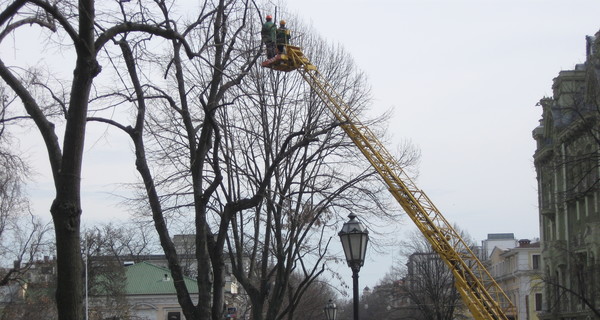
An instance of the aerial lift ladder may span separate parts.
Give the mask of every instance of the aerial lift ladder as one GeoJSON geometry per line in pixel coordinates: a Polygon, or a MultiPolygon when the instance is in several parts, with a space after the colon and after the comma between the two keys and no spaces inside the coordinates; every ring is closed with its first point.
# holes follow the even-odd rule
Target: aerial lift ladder
{"type": "Polygon", "coordinates": [[[346,103],[297,46],[286,45],[284,52],[262,63],[263,67],[286,72],[297,70],[325,104],[339,122],[341,127],[368,160],[388,186],[389,190],[454,275],[456,287],[466,305],[476,320],[509,320],[507,313],[515,314],[514,305],[462,238],[443,216],[423,191],[419,189],[370,129],[360,122],[346,103]]]}

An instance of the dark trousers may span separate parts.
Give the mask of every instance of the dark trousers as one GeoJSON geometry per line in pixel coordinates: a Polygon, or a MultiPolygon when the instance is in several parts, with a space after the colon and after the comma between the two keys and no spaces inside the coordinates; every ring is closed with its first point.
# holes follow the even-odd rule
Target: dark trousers
{"type": "Polygon", "coordinates": [[[267,42],[265,43],[266,47],[267,57],[269,59],[275,57],[276,54],[275,49],[275,43],[273,42],[267,42]]]}

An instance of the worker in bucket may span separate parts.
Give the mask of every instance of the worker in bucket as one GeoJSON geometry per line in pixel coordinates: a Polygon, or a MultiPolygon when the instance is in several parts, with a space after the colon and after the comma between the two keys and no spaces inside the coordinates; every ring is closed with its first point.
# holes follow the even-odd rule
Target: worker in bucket
{"type": "Polygon", "coordinates": [[[266,21],[262,27],[261,34],[262,42],[265,43],[267,55],[267,59],[273,58],[276,54],[276,33],[277,29],[276,25],[272,21],[272,16],[267,14],[266,21]]]}
{"type": "Polygon", "coordinates": [[[281,20],[279,24],[279,28],[277,30],[276,36],[278,53],[284,53],[284,51],[285,45],[289,44],[290,36],[290,31],[286,26],[286,22],[285,20],[281,20]]]}

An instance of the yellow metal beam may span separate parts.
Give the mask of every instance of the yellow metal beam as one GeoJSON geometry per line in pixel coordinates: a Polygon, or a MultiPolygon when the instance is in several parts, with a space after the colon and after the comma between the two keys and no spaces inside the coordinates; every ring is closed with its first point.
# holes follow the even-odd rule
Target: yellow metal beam
{"type": "Polygon", "coordinates": [[[286,52],[272,61],[266,61],[262,66],[282,71],[298,70],[305,80],[326,105],[340,123],[342,128],[371,164],[386,184],[390,192],[409,216],[452,272],[455,278],[455,284],[466,305],[477,320],[509,320],[504,310],[515,310],[510,300],[469,247],[443,216],[423,191],[419,189],[369,128],[361,123],[341,97],[304,55],[299,47],[286,46],[286,52]]]}

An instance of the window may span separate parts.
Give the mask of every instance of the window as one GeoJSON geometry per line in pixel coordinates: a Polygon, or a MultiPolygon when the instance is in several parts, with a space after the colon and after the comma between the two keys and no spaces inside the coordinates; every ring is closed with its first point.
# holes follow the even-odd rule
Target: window
{"type": "Polygon", "coordinates": [[[535,311],[541,311],[542,309],[542,294],[540,293],[536,293],[535,296],[535,311]]]}
{"type": "Polygon", "coordinates": [[[529,320],[530,318],[530,311],[529,313],[530,307],[530,302],[529,295],[526,295],[525,298],[525,302],[526,306],[525,307],[527,311],[526,318],[526,320],[529,320]]]}
{"type": "Polygon", "coordinates": [[[181,316],[180,312],[168,312],[167,316],[167,320],[181,320],[181,316]]]}
{"type": "Polygon", "coordinates": [[[541,269],[540,268],[540,255],[533,255],[532,258],[532,269],[537,270],[541,269]]]}

